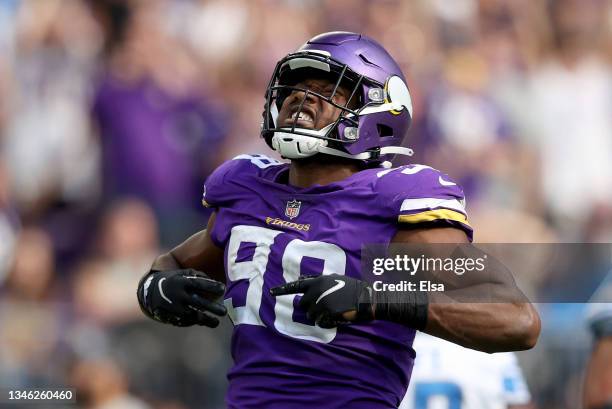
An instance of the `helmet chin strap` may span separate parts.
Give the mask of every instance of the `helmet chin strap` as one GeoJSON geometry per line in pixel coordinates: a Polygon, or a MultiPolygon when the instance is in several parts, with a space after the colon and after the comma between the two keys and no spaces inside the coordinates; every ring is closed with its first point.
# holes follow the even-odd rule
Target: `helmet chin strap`
{"type": "MultiPolygon", "coordinates": [[[[335,149],[324,146],[318,148],[318,152],[330,155],[353,159],[361,160],[365,160],[372,159],[375,153],[371,152],[363,152],[359,154],[351,154],[335,149]]],[[[409,148],[394,146],[389,146],[387,147],[381,147],[377,155],[394,154],[409,156],[413,156],[413,150],[409,148]]]]}
{"type": "Polygon", "coordinates": [[[336,149],[328,147],[328,141],[314,136],[321,136],[326,134],[328,129],[332,124],[319,130],[312,130],[304,128],[296,128],[301,132],[311,134],[312,136],[301,135],[289,132],[275,132],[272,138],[272,144],[274,149],[284,157],[290,159],[297,159],[310,157],[318,153],[358,160],[366,160],[371,159],[376,155],[396,154],[408,156],[413,156],[413,150],[409,148],[395,146],[381,147],[377,153],[371,152],[364,152],[357,154],[352,154],[336,149]]]}
{"type": "MultiPolygon", "coordinates": [[[[318,136],[323,137],[333,125],[333,123],[319,130],[314,130],[303,128],[294,128],[304,134],[297,134],[292,132],[275,132],[272,138],[272,147],[284,157],[290,159],[297,159],[310,157],[318,153],[320,148],[324,147],[328,144],[327,140],[315,137],[318,136]],[[309,134],[314,136],[303,135],[309,134]]],[[[280,128],[288,131],[292,128],[280,128]]]]}

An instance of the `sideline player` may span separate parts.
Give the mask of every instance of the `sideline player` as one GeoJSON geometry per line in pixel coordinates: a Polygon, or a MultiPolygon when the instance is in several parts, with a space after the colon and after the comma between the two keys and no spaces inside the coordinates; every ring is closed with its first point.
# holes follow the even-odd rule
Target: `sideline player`
{"type": "Polygon", "coordinates": [[[161,322],[182,326],[198,324],[215,327],[226,310],[235,325],[232,341],[233,366],[228,375],[227,405],[231,408],[302,408],[313,404],[320,408],[390,408],[399,406],[408,384],[415,352],[411,347],[416,328],[474,349],[490,352],[532,348],[540,332],[539,317],[530,303],[432,303],[421,293],[373,292],[369,284],[361,280],[360,253],[364,243],[469,243],[472,233],[465,213],[463,192],[448,176],[422,164],[390,169],[387,161],[395,154],[412,154],[400,145],[412,119],[412,104],[405,78],[395,61],[376,41],[356,33],[334,32],[319,35],[278,62],[267,90],[262,135],[270,147],[292,162],[283,164],[261,155],[242,155],[221,165],[206,181],[202,203],[216,210],[205,229],[157,259],[139,284],[138,299],[145,314],[161,322]],[[213,300],[223,295],[224,304],[213,300]]]}
{"type": "Polygon", "coordinates": [[[429,409],[438,408],[461,409],[533,409],[531,397],[515,355],[511,352],[491,354],[464,348],[441,339],[418,332],[412,347],[417,353],[409,387],[399,409],[429,409]]]}

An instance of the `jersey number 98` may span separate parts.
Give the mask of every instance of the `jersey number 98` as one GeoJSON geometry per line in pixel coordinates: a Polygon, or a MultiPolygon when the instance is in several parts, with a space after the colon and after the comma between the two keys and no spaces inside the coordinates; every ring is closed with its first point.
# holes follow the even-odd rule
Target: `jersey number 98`
{"type": "MultiPolygon", "coordinates": [[[[269,270],[270,257],[279,257],[282,268],[282,277],[285,282],[299,280],[301,263],[304,257],[309,257],[324,261],[322,274],[345,274],[346,264],[346,254],[341,248],[334,244],[317,241],[305,241],[293,238],[283,247],[277,237],[286,233],[276,230],[254,226],[239,225],[232,228],[227,251],[227,274],[230,281],[248,280],[248,287],[246,291],[246,302],[244,306],[234,307],[231,297],[224,301],[234,325],[244,324],[265,326],[259,312],[261,307],[265,274],[275,274],[269,270]],[[245,259],[238,253],[247,246],[251,246],[252,255],[245,259]]],[[[276,296],[273,327],[280,333],[296,338],[325,343],[331,342],[336,337],[336,328],[327,329],[294,321],[292,317],[294,312],[293,301],[296,295],[276,296]]]]}

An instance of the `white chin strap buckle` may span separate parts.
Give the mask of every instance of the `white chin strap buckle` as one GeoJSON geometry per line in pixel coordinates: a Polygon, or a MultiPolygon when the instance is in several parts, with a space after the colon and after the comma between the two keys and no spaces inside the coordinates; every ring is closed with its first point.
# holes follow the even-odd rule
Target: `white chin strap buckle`
{"type": "MultiPolygon", "coordinates": [[[[282,157],[289,159],[297,159],[310,157],[318,153],[358,160],[367,160],[372,159],[373,152],[364,152],[356,154],[352,154],[328,147],[328,141],[312,136],[280,131],[282,132],[275,132],[272,138],[272,146],[275,151],[279,152],[282,157]]],[[[398,146],[388,146],[379,148],[378,156],[387,154],[412,156],[413,152],[412,149],[398,146]]],[[[321,136],[325,135],[327,131],[327,127],[317,131],[309,129],[299,128],[300,132],[321,136]]],[[[387,167],[391,164],[385,160],[382,167],[387,167]]]]}
{"type": "Polygon", "coordinates": [[[272,138],[272,146],[275,151],[279,152],[282,157],[289,159],[297,159],[310,157],[318,153],[320,148],[327,146],[328,141],[323,139],[286,132],[275,132],[272,138]]]}

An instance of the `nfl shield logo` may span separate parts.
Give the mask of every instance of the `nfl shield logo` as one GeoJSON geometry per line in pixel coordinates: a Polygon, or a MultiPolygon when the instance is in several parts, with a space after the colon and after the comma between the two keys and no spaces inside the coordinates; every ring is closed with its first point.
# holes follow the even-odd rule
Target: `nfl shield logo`
{"type": "Polygon", "coordinates": [[[291,219],[292,219],[298,216],[300,211],[301,203],[301,202],[294,199],[295,200],[288,201],[286,205],[285,215],[291,219]]]}

